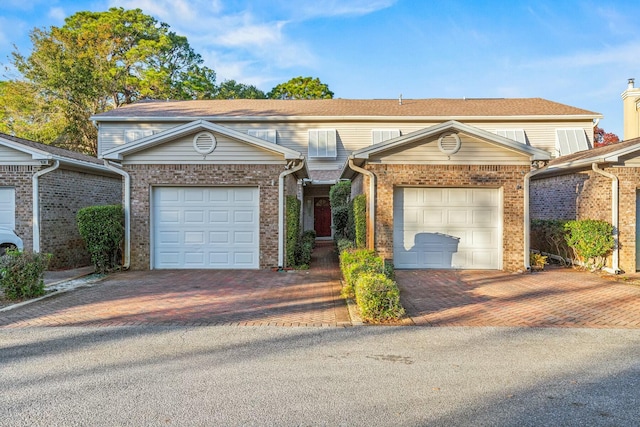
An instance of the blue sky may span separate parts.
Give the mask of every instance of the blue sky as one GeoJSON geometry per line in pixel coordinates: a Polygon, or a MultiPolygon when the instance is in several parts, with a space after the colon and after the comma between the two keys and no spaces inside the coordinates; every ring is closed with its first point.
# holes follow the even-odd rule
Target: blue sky
{"type": "Polygon", "coordinates": [[[103,11],[110,7],[139,8],[169,25],[173,31],[186,36],[193,47],[217,73],[219,83],[227,78],[254,85],[267,91],[277,84],[299,75],[319,77],[340,98],[396,98],[400,93],[406,98],[519,97],[540,97],[602,113],[605,117],[599,126],[622,136],[621,93],[626,87],[628,77],[636,77],[640,86],[640,32],[638,28],[640,1],[478,0],[474,1],[438,0],[253,0],[3,0],[0,6],[0,62],[5,65],[14,43],[23,54],[30,50],[29,32],[33,27],[63,26],[65,17],[81,10],[103,11]]]}

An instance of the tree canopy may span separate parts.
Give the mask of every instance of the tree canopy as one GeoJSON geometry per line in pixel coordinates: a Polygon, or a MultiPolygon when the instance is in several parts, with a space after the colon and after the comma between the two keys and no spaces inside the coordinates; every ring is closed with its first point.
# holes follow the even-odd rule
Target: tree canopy
{"type": "Polygon", "coordinates": [[[334,94],[329,88],[327,84],[322,83],[319,78],[307,77],[298,76],[300,77],[295,77],[286,82],[280,84],[273,88],[267,95],[268,98],[273,99],[332,99],[334,94]]]}
{"type": "Polygon", "coordinates": [[[266,95],[263,91],[252,85],[249,85],[238,83],[234,80],[226,80],[219,85],[218,90],[215,96],[216,99],[265,99],[266,95]]]}
{"type": "MultiPolygon", "coordinates": [[[[47,29],[35,29],[29,34],[34,48],[28,57],[14,50],[12,63],[25,79],[5,82],[4,114],[12,114],[19,109],[21,96],[14,96],[24,87],[29,87],[29,95],[35,97],[30,106],[34,113],[52,102],[62,110],[64,117],[63,130],[53,140],[51,135],[38,138],[42,142],[50,142],[92,154],[96,153],[96,131],[88,120],[91,115],[143,99],[198,99],[213,98],[216,92],[215,71],[203,66],[201,56],[193,51],[186,38],[169,31],[169,26],[145,14],[139,9],[112,8],[105,12],[79,12],[65,19],[63,27],[53,26],[47,29]]],[[[28,124],[28,112],[23,111],[16,120],[28,124]]],[[[19,130],[14,123],[14,133],[19,130]]]]}
{"type": "Polygon", "coordinates": [[[594,129],[594,148],[609,145],[615,143],[620,142],[619,138],[616,134],[608,132],[601,128],[597,126],[594,129]]]}

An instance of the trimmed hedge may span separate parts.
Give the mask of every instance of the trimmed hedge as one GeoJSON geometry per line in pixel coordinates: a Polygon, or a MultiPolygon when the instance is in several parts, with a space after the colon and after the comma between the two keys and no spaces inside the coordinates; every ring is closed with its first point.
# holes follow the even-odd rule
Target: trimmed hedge
{"type": "Polygon", "coordinates": [[[373,321],[385,321],[398,319],[403,316],[405,312],[400,303],[400,293],[396,283],[384,274],[380,273],[367,272],[359,275],[355,284],[355,288],[356,302],[360,311],[360,314],[364,320],[373,321]]]}
{"type": "Polygon", "coordinates": [[[0,259],[0,287],[3,291],[6,298],[10,300],[18,300],[28,298],[32,298],[44,295],[45,289],[43,275],[47,268],[52,255],[50,254],[23,252],[16,250],[7,250],[5,254],[0,259]]]}
{"type": "Polygon", "coordinates": [[[286,266],[293,267],[297,265],[296,258],[297,258],[298,246],[300,231],[300,210],[301,202],[297,197],[289,195],[287,196],[285,201],[286,205],[285,209],[286,215],[286,241],[285,245],[286,247],[285,251],[286,255],[286,266]]]}
{"type": "Polygon", "coordinates": [[[354,224],[355,244],[357,248],[364,248],[366,245],[366,197],[363,193],[354,198],[352,206],[353,210],[354,224]]]}
{"type": "Polygon", "coordinates": [[[331,187],[329,196],[332,213],[334,232],[334,238],[337,240],[344,238],[352,239],[352,233],[348,224],[353,223],[352,218],[351,209],[349,200],[351,193],[351,182],[347,180],[343,181],[340,181],[331,187]]]}
{"type": "Polygon", "coordinates": [[[124,212],[122,206],[118,205],[105,205],[101,206],[91,206],[80,209],[77,215],[77,220],[79,232],[85,242],[93,263],[97,272],[102,273],[107,272],[121,265],[120,262],[121,246],[124,239],[124,212]]]}
{"type": "Polygon", "coordinates": [[[613,226],[609,223],[605,221],[588,219],[586,220],[569,221],[563,226],[567,233],[565,237],[568,245],[573,249],[577,257],[589,267],[599,269],[603,267],[605,263],[605,257],[614,249],[613,226]]]}
{"type": "Polygon", "coordinates": [[[340,266],[344,281],[342,292],[343,297],[355,299],[364,320],[371,321],[386,321],[400,318],[404,313],[399,298],[399,291],[396,284],[393,280],[393,268],[371,250],[361,249],[345,249],[340,254],[340,266]]]}

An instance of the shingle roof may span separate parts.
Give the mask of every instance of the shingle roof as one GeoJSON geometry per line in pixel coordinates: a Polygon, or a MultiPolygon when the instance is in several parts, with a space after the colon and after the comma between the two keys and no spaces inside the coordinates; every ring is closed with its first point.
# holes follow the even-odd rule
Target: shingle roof
{"type": "Polygon", "coordinates": [[[5,134],[0,133],[0,138],[12,141],[22,145],[28,148],[46,152],[54,156],[101,165],[103,165],[103,162],[95,157],[87,155],[77,152],[48,145],[28,140],[5,134]]]}
{"type": "Polygon", "coordinates": [[[598,113],[562,104],[540,98],[491,98],[477,99],[403,99],[401,106],[398,100],[387,99],[383,100],[363,100],[341,99],[316,100],[216,100],[172,101],[144,101],[128,105],[94,116],[97,120],[111,118],[218,117],[274,117],[315,116],[406,117],[433,117],[514,116],[582,116],[601,117],[598,113]]]}
{"type": "Polygon", "coordinates": [[[570,163],[577,163],[583,160],[601,158],[613,153],[637,146],[637,147],[640,152],[640,138],[635,138],[633,139],[592,149],[586,150],[555,158],[548,163],[548,167],[570,163]]]}

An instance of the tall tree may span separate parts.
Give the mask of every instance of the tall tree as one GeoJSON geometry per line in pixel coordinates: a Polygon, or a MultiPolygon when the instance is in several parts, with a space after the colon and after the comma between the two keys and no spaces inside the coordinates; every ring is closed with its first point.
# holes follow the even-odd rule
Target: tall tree
{"type": "Polygon", "coordinates": [[[54,100],[62,105],[66,122],[61,136],[56,139],[56,144],[91,154],[96,154],[96,131],[88,120],[91,115],[143,99],[196,99],[213,98],[217,90],[214,71],[202,65],[203,60],[189,45],[187,39],[170,31],[168,25],[142,13],[141,9],[127,10],[120,8],[112,8],[105,12],[79,12],[67,18],[62,28],[53,26],[47,29],[34,29],[31,33],[33,49],[29,56],[24,56],[17,51],[13,53],[13,65],[22,73],[24,80],[7,82],[10,86],[24,84],[33,85],[35,94],[45,100],[54,100]]]}
{"type": "Polygon", "coordinates": [[[594,129],[594,148],[608,145],[616,143],[620,141],[619,137],[613,133],[607,132],[603,129],[597,126],[594,129]]]}
{"type": "Polygon", "coordinates": [[[264,92],[253,85],[249,85],[238,83],[234,80],[226,80],[219,85],[217,93],[215,97],[217,99],[265,99],[266,97],[264,92]]]}
{"type": "Polygon", "coordinates": [[[291,79],[274,87],[267,95],[268,98],[273,99],[332,99],[334,94],[329,88],[327,84],[322,83],[318,78],[298,76],[291,79]]]}

